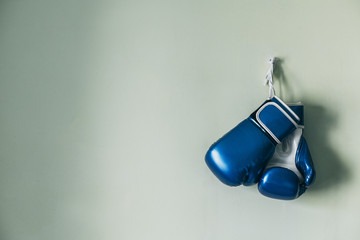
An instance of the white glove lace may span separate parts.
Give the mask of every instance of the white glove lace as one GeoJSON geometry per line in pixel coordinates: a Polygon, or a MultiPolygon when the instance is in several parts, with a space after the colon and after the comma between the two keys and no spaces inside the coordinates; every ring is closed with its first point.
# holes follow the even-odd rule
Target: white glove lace
{"type": "Polygon", "coordinates": [[[270,99],[275,96],[275,90],[273,84],[273,74],[275,63],[275,57],[272,57],[269,59],[270,67],[265,77],[265,81],[264,85],[268,85],[269,87],[269,99],[270,99]]]}

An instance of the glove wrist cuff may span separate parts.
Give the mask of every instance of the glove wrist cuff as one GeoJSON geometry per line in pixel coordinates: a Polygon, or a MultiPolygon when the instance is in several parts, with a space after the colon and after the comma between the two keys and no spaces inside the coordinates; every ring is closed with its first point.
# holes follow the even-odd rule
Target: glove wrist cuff
{"type": "Polygon", "coordinates": [[[290,133],[294,130],[299,127],[298,125],[301,119],[296,113],[279,98],[275,96],[269,100],[264,103],[259,109],[254,112],[251,116],[260,126],[264,131],[268,133],[275,143],[276,142],[278,144],[290,133]]]}

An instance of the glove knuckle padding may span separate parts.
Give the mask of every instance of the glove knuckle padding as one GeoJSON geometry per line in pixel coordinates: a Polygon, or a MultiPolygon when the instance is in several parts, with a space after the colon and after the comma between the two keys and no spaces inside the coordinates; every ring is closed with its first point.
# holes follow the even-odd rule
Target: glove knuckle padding
{"type": "Polygon", "coordinates": [[[278,98],[275,97],[268,100],[246,119],[240,123],[212,145],[209,149],[205,156],[205,160],[208,166],[218,179],[224,183],[231,186],[246,185],[251,185],[257,183],[267,163],[274,153],[276,144],[296,128],[298,122],[296,114],[278,98]]]}
{"type": "Polygon", "coordinates": [[[256,182],[253,182],[264,168],[263,160],[270,158],[274,152],[274,148],[271,140],[266,137],[248,118],[239,124],[211,146],[205,157],[207,163],[209,167],[218,178],[224,183],[231,186],[236,186],[241,184],[248,185],[254,184],[256,182]],[[250,138],[256,138],[258,141],[251,141],[250,138]],[[255,172],[249,171],[253,169],[257,169],[255,172]],[[259,152],[259,146],[263,150],[259,152]]]}
{"type": "Polygon", "coordinates": [[[299,189],[300,181],[297,175],[292,171],[286,168],[280,167],[274,167],[267,170],[263,176],[259,185],[258,186],[259,191],[263,194],[269,197],[274,198],[278,198],[282,199],[287,200],[295,199],[299,194],[299,189]]]}

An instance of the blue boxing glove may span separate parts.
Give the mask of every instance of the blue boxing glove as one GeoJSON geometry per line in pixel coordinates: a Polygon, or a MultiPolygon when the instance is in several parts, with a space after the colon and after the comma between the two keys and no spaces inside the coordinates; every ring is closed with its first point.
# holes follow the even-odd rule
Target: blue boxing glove
{"type": "Polygon", "coordinates": [[[262,172],[270,159],[274,153],[276,145],[280,143],[283,139],[297,128],[301,118],[292,110],[278,97],[274,96],[266,101],[254,112],[246,119],[240,123],[234,128],[227,133],[210,147],[205,156],[205,161],[210,169],[220,181],[230,186],[237,186],[242,184],[248,186],[258,182],[262,172]]]}
{"type": "Polygon", "coordinates": [[[299,128],[297,129],[283,140],[281,144],[277,145],[274,155],[270,160],[264,172],[258,185],[259,192],[268,197],[285,200],[290,200],[295,199],[304,193],[308,186],[310,186],[314,181],[316,175],[309,149],[305,139],[302,135],[303,131],[303,105],[291,106],[291,108],[301,118],[299,128]]]}

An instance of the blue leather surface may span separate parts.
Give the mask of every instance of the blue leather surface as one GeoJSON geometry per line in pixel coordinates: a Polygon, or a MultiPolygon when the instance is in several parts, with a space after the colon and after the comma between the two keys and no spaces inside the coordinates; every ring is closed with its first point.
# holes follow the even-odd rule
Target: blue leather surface
{"type": "Polygon", "coordinates": [[[277,199],[288,200],[296,199],[299,195],[299,186],[300,184],[299,179],[295,173],[288,169],[279,167],[275,167],[273,168],[267,169],[264,173],[258,186],[258,190],[265,196],[277,199]]]}
{"type": "Polygon", "coordinates": [[[304,137],[301,137],[301,138],[295,159],[296,166],[302,174],[304,177],[304,183],[307,188],[310,185],[315,181],[316,175],[315,169],[313,163],[307,143],[304,137]]]}
{"type": "Polygon", "coordinates": [[[241,184],[246,185],[251,185],[258,182],[260,174],[275,150],[275,146],[271,140],[256,126],[248,119],[243,121],[212,145],[206,154],[205,159],[208,166],[217,177],[224,183],[230,186],[237,186],[241,184]]]}
{"type": "MultiPolygon", "coordinates": [[[[284,103],[280,101],[279,101],[277,97],[275,97],[271,99],[274,103],[278,104],[295,122],[299,121],[300,116],[298,114],[297,117],[299,118],[297,118],[293,115],[294,114],[290,112],[287,107],[284,106],[285,103],[284,103]]],[[[291,106],[290,108],[293,112],[293,108],[292,107],[294,106],[291,106]]]]}
{"type": "MultiPolygon", "coordinates": [[[[304,178],[304,182],[301,182],[297,175],[292,171],[288,169],[281,166],[276,166],[265,170],[265,171],[258,185],[259,191],[265,196],[277,199],[288,200],[296,199],[300,196],[306,191],[307,187],[313,183],[316,175],[311,156],[305,139],[302,135],[299,142],[297,147],[294,162],[295,160],[295,165],[304,178]]],[[[301,106],[293,106],[289,107],[301,118],[299,124],[304,125],[304,106],[300,105],[301,106]]]]}
{"type": "Polygon", "coordinates": [[[290,108],[300,119],[299,123],[297,124],[302,125],[304,125],[304,106],[302,105],[294,105],[290,106],[290,108]]]}
{"type": "MultiPolygon", "coordinates": [[[[273,98],[264,102],[249,118],[244,120],[218,140],[210,147],[205,156],[206,163],[215,176],[222,182],[230,186],[237,186],[242,184],[248,186],[256,183],[259,181],[261,174],[267,163],[274,153],[276,144],[274,140],[256,120],[256,112],[265,104],[274,100],[273,98]]],[[[284,115],[276,107],[271,107],[262,113],[261,119],[273,129],[279,135],[281,139],[296,128],[293,124],[289,125],[289,120],[284,118],[284,115]]]]}
{"type": "Polygon", "coordinates": [[[278,140],[282,141],[289,133],[293,131],[296,127],[276,106],[272,105],[267,105],[264,109],[263,108],[259,114],[259,120],[275,135],[278,140]]]}

